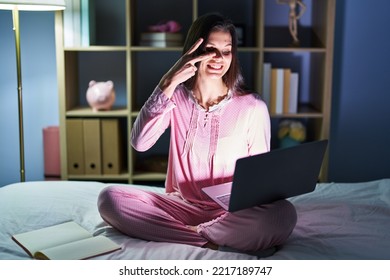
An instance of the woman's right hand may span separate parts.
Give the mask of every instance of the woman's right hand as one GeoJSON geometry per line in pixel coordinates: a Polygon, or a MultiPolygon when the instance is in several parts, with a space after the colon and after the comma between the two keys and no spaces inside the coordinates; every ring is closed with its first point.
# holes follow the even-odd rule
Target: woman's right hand
{"type": "Polygon", "coordinates": [[[197,68],[195,65],[196,63],[210,58],[216,54],[212,52],[204,54],[194,57],[192,56],[193,52],[197,50],[204,40],[201,37],[171,68],[162,78],[158,86],[169,98],[171,98],[176,87],[180,84],[186,81],[195,75],[197,68]]]}

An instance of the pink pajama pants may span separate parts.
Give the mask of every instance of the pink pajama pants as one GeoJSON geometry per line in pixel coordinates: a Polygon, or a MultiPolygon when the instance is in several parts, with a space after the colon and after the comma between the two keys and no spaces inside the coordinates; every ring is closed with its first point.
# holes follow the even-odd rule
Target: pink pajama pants
{"type": "Polygon", "coordinates": [[[125,186],[111,186],[104,189],[100,194],[98,200],[98,208],[103,219],[109,224],[126,235],[147,240],[188,244],[201,247],[210,242],[221,246],[225,246],[244,251],[257,251],[284,243],[296,225],[297,217],[294,206],[286,200],[281,200],[273,203],[231,213],[227,212],[223,209],[205,210],[184,201],[175,195],[159,194],[125,186]],[[187,225],[198,226],[198,232],[189,229],[187,225]]]}

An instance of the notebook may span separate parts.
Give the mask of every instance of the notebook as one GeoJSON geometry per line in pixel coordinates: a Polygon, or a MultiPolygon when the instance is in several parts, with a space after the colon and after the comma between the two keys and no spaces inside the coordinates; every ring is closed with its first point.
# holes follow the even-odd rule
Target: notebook
{"type": "Polygon", "coordinates": [[[206,187],[201,190],[227,211],[232,212],[288,198],[313,191],[317,183],[325,152],[328,144],[328,139],[300,144],[296,146],[285,148],[272,150],[266,153],[256,155],[238,159],[236,162],[234,174],[232,182],[206,187]]]}

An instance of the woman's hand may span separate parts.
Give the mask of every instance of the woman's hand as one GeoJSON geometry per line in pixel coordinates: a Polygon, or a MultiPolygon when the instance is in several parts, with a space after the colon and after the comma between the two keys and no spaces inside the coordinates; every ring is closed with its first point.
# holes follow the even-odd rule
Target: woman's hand
{"type": "Polygon", "coordinates": [[[160,88],[170,99],[176,87],[180,84],[186,81],[195,75],[197,68],[195,65],[196,63],[210,58],[216,54],[213,52],[194,57],[191,54],[199,48],[203,41],[201,37],[172,67],[161,79],[159,85],[160,88]]]}

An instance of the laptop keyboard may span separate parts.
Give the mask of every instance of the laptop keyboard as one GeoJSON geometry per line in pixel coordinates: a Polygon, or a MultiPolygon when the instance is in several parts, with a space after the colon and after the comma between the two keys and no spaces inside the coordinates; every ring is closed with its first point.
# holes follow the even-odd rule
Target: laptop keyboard
{"type": "Polygon", "coordinates": [[[229,205],[230,197],[231,194],[229,193],[215,197],[220,201],[225,205],[227,206],[229,205]]]}

